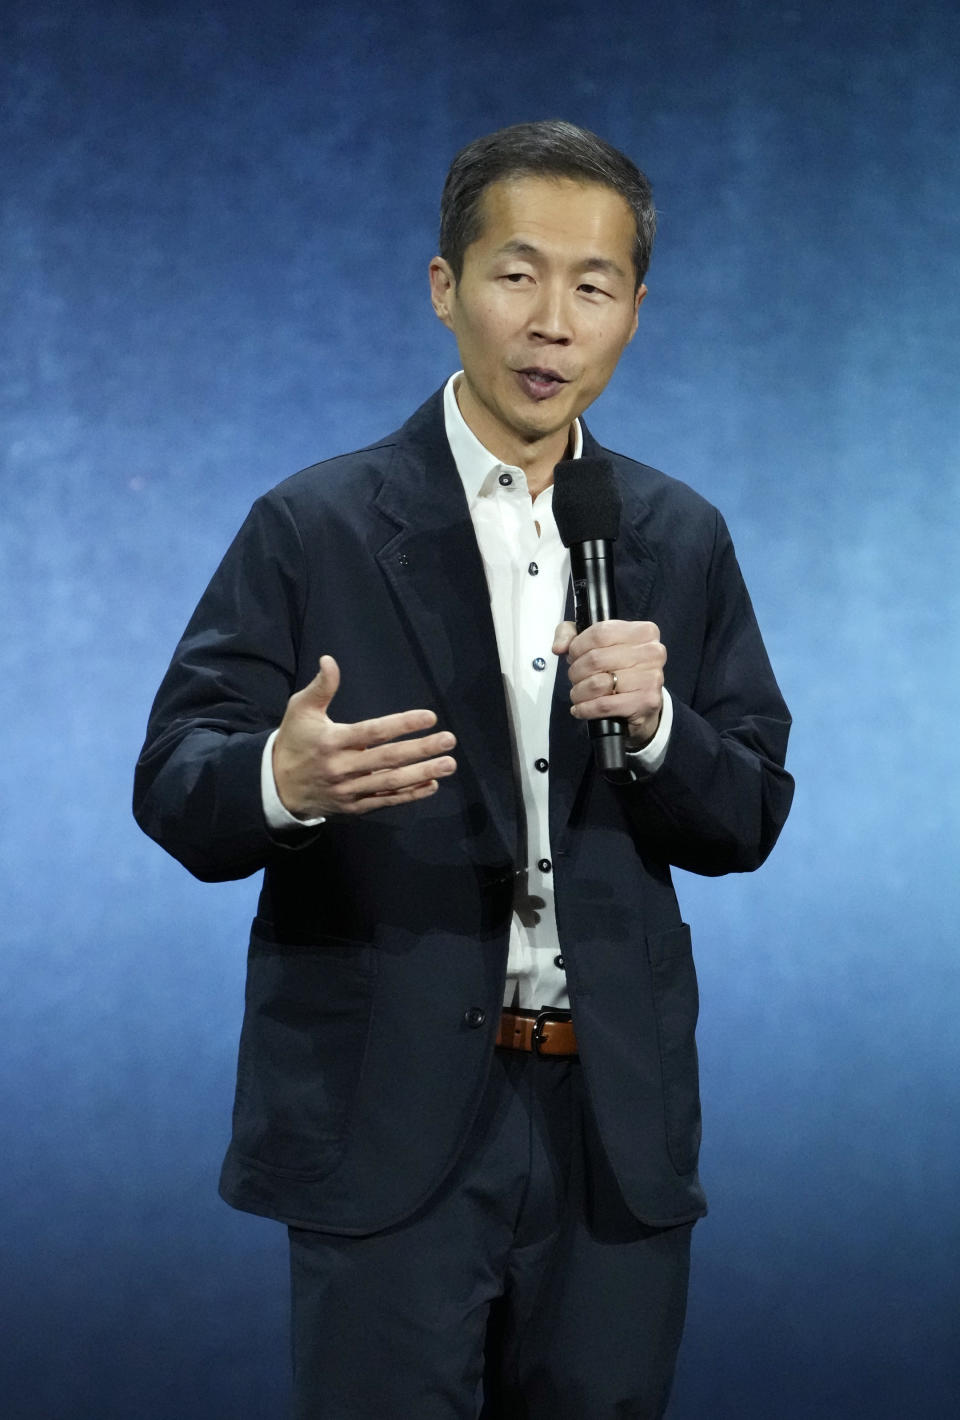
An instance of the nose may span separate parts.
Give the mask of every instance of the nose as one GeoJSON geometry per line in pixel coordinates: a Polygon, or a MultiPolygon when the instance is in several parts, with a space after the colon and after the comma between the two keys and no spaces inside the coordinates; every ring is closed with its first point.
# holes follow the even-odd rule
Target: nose
{"type": "Polygon", "coordinates": [[[530,315],[528,330],[532,339],[544,343],[565,345],[570,343],[572,336],[572,328],[565,290],[559,283],[543,282],[538,289],[538,299],[530,315]]]}

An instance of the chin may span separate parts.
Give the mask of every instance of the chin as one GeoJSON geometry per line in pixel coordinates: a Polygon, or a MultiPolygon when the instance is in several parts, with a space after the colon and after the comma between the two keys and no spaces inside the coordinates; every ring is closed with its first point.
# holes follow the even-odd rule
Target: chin
{"type": "Polygon", "coordinates": [[[531,437],[544,437],[558,432],[569,425],[576,416],[573,405],[564,401],[562,407],[557,402],[556,398],[532,406],[524,405],[514,411],[516,428],[528,430],[531,437]]]}
{"type": "Polygon", "coordinates": [[[514,427],[521,438],[529,442],[537,442],[558,434],[567,429],[572,421],[572,416],[559,422],[555,421],[529,422],[517,420],[514,427]]]}

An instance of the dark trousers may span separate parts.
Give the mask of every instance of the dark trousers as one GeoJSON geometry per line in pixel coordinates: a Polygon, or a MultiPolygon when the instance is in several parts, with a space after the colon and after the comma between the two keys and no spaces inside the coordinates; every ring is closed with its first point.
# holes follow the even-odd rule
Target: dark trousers
{"type": "Polygon", "coordinates": [[[575,1420],[657,1420],[666,1409],[685,1314],[691,1226],[649,1229],[628,1212],[606,1159],[585,1095],[580,1062],[497,1050],[481,1113],[456,1171],[422,1211],[389,1231],[355,1239],[290,1228],[293,1312],[294,1416],[300,1420],[575,1420]]]}

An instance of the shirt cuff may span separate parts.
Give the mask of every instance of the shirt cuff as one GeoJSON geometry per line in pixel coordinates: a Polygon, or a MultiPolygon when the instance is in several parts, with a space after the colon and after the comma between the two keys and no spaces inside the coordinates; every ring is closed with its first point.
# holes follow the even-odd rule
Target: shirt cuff
{"type": "Polygon", "coordinates": [[[261,762],[261,793],[264,816],[268,827],[274,834],[287,837],[299,830],[315,828],[326,821],[323,816],[307,819],[298,818],[289,812],[281,801],[277,790],[272,763],[272,748],[279,730],[275,730],[269,736],[264,747],[261,762]]]}
{"type": "Polygon", "coordinates": [[[627,758],[631,761],[647,775],[655,774],[661,767],[666,756],[673,720],[672,700],[665,687],[662,693],[662,709],[659,725],[653,738],[640,749],[627,751],[627,758]]]}

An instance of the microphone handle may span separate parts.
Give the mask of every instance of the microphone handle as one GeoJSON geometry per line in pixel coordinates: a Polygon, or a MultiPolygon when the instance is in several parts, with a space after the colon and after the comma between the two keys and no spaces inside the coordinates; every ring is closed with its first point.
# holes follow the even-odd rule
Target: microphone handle
{"type": "MultiPolygon", "coordinates": [[[[613,564],[613,542],[598,539],[570,544],[570,554],[576,625],[578,633],[597,622],[617,618],[613,564]]],[[[629,783],[634,776],[627,767],[624,744],[627,731],[625,720],[612,719],[588,720],[589,733],[593,744],[595,764],[610,783],[629,783]]]]}

